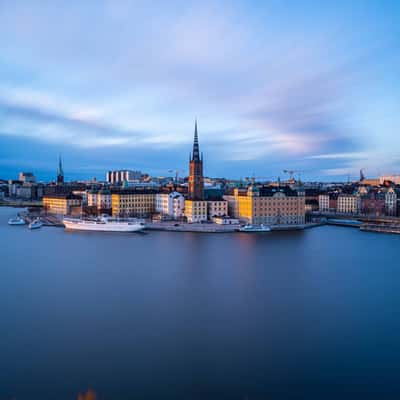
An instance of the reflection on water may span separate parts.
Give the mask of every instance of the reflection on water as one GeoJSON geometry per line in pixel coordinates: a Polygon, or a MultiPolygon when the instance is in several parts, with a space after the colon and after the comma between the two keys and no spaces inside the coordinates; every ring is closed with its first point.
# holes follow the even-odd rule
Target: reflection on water
{"type": "Polygon", "coordinates": [[[151,232],[145,235],[64,232],[61,228],[43,228],[33,234],[25,227],[9,227],[7,221],[16,211],[0,207],[0,333],[0,398],[65,400],[94,394],[85,388],[94,388],[99,399],[164,398],[278,398],[337,399],[394,398],[400,391],[397,370],[400,360],[399,321],[394,312],[400,305],[400,270],[397,262],[400,236],[366,234],[350,228],[323,227],[301,232],[273,232],[266,234],[210,234],[151,232]]]}
{"type": "Polygon", "coordinates": [[[96,400],[97,398],[96,393],[92,390],[90,389],[85,392],[87,393],[81,394],[81,392],[78,396],[78,400],[96,400]]]}

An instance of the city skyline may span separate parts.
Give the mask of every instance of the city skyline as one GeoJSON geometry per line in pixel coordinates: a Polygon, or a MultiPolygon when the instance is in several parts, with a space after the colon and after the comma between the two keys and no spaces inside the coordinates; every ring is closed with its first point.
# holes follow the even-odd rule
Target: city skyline
{"type": "Polygon", "coordinates": [[[291,6],[284,2],[197,4],[174,2],[167,7],[161,3],[150,6],[137,2],[70,4],[60,5],[11,2],[5,1],[0,6],[4,21],[0,28],[0,116],[0,178],[12,178],[23,170],[31,171],[42,180],[54,179],[58,155],[62,152],[66,179],[104,178],[105,171],[112,169],[139,169],[155,175],[167,175],[170,169],[187,169],[187,153],[191,145],[194,119],[198,118],[203,150],[207,157],[203,175],[237,178],[253,175],[284,178],[283,169],[303,170],[302,175],[307,180],[338,181],[357,177],[360,168],[366,168],[366,176],[400,172],[398,124],[395,113],[400,100],[397,72],[400,65],[398,48],[400,6],[395,1],[322,4],[311,1],[291,6]]]}

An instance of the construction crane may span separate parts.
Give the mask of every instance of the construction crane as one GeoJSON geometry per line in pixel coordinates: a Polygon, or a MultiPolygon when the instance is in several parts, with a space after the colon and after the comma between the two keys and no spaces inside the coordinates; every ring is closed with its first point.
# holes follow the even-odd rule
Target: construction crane
{"type": "Polygon", "coordinates": [[[245,181],[248,183],[254,184],[256,180],[258,180],[262,179],[266,181],[270,179],[270,177],[264,177],[256,176],[252,175],[251,177],[245,177],[245,181]]]}
{"type": "Polygon", "coordinates": [[[174,171],[175,175],[175,184],[179,183],[178,182],[179,174],[185,172],[184,170],[171,170],[173,169],[167,171],[170,173],[173,173],[174,171]]]}
{"type": "Polygon", "coordinates": [[[360,168],[360,182],[364,181],[365,180],[364,169],[363,167],[361,170],[360,168]]]}
{"type": "Polygon", "coordinates": [[[297,173],[299,178],[297,179],[300,180],[300,174],[304,171],[296,170],[285,170],[287,169],[283,170],[283,173],[288,174],[289,174],[289,180],[291,181],[295,181],[294,174],[297,173]]]}

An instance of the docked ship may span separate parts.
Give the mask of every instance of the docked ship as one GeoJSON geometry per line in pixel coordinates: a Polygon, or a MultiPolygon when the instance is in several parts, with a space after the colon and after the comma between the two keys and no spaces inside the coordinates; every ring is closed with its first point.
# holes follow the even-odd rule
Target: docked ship
{"type": "Polygon", "coordinates": [[[261,232],[270,232],[271,230],[272,229],[268,226],[262,224],[260,225],[249,225],[249,224],[239,228],[240,233],[241,232],[250,232],[254,233],[261,232]]]}
{"type": "Polygon", "coordinates": [[[96,219],[92,219],[64,218],[63,223],[66,229],[71,230],[92,231],[115,232],[133,232],[143,230],[145,227],[144,223],[136,220],[122,220],[103,216],[103,217],[96,219]]]}

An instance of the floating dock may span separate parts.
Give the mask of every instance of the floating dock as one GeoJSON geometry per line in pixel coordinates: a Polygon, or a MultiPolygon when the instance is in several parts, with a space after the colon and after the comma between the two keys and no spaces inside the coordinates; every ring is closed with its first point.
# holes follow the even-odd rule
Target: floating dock
{"type": "Polygon", "coordinates": [[[400,224],[378,224],[364,223],[360,228],[361,231],[372,232],[384,233],[395,234],[400,234],[400,224]]]}
{"type": "Polygon", "coordinates": [[[347,219],[327,219],[326,223],[329,225],[343,226],[348,227],[360,228],[362,226],[362,222],[357,220],[347,219]]]}

